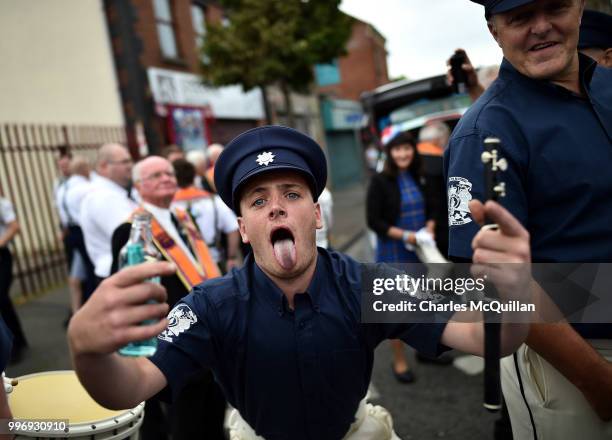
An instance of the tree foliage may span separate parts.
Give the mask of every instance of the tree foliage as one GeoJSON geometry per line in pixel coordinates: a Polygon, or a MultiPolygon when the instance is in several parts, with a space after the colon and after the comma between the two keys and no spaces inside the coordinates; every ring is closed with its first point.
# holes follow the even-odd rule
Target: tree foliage
{"type": "Polygon", "coordinates": [[[225,24],[209,24],[205,41],[202,49],[205,61],[201,66],[205,82],[215,86],[241,84],[246,91],[256,87],[277,84],[285,91],[289,89],[304,93],[313,81],[313,66],[318,63],[330,62],[336,57],[345,53],[345,45],[351,32],[351,18],[338,10],[339,0],[227,0],[218,2],[225,8],[228,19],[225,24]]]}
{"type": "Polygon", "coordinates": [[[609,0],[586,0],[586,8],[588,9],[592,9],[600,11],[606,13],[611,14],[612,12],[612,2],[609,0]]]}

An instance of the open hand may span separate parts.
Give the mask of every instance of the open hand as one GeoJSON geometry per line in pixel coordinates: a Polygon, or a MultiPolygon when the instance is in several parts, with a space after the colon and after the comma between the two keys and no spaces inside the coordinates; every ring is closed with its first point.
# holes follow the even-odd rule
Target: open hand
{"type": "Polygon", "coordinates": [[[125,268],[102,282],[82,308],[71,318],[68,333],[68,337],[73,354],[109,354],[130,342],[145,340],[154,337],[166,328],[167,324],[165,317],[168,312],[167,296],[164,286],[144,281],[152,277],[175,274],[176,266],[166,262],[154,262],[125,268]],[[154,324],[141,326],[143,320],[160,320],[154,324]],[[156,303],[148,303],[151,299],[156,303]]]}

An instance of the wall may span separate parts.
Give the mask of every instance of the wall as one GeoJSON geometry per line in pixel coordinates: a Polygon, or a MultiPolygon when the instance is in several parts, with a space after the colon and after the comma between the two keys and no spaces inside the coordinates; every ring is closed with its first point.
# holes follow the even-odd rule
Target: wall
{"type": "Polygon", "coordinates": [[[0,121],[31,123],[56,123],[106,125],[123,125],[124,121],[105,19],[101,0],[3,0],[0,9],[0,58],[2,62],[2,72],[0,78],[0,94],[2,101],[0,108],[0,121]]]}

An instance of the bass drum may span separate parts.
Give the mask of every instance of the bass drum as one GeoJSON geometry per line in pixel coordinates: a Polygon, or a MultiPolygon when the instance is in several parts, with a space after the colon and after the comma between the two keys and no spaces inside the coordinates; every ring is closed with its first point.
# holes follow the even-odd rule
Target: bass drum
{"type": "Polygon", "coordinates": [[[138,431],[143,420],[144,402],[129,410],[116,411],[105,409],[93,400],[79,382],[74,370],[37,373],[19,377],[18,384],[8,396],[9,403],[14,419],[21,421],[39,421],[42,428],[52,425],[50,429],[30,430],[22,429],[13,431],[17,439],[60,439],[83,440],[118,440],[123,439],[138,440],[138,431]]]}

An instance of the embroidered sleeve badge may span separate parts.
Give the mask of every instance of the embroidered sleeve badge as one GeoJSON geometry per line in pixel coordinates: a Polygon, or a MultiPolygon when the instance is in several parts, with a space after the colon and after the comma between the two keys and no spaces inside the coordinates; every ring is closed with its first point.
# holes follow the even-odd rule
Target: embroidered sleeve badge
{"type": "Polygon", "coordinates": [[[449,226],[458,225],[463,225],[471,222],[472,220],[468,204],[472,197],[471,193],[472,183],[467,179],[460,177],[449,177],[448,198],[449,226]]]}
{"type": "Polygon", "coordinates": [[[168,318],[169,323],[167,328],[157,337],[160,339],[169,342],[173,342],[173,338],[175,338],[190,328],[193,324],[197,322],[197,315],[192,311],[188,305],[184,304],[179,304],[170,311],[168,318]]]}

